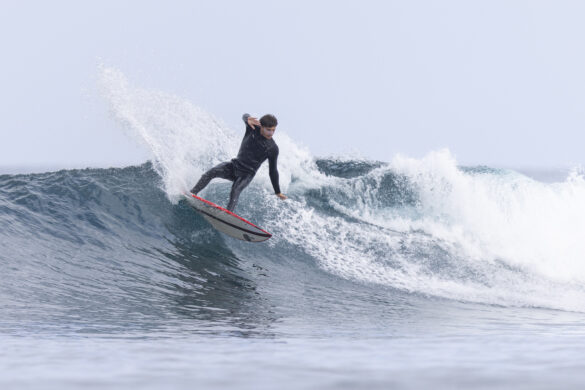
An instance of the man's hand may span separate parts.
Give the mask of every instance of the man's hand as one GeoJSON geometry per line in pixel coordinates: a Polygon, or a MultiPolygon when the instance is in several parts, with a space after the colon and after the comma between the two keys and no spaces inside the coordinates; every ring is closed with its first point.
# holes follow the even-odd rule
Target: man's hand
{"type": "Polygon", "coordinates": [[[257,118],[253,117],[248,117],[247,122],[250,127],[254,128],[255,126],[259,126],[261,125],[257,118]]]}
{"type": "Polygon", "coordinates": [[[279,194],[275,194],[282,200],[288,199],[287,198],[287,196],[282,193],[277,193],[279,194]]]}

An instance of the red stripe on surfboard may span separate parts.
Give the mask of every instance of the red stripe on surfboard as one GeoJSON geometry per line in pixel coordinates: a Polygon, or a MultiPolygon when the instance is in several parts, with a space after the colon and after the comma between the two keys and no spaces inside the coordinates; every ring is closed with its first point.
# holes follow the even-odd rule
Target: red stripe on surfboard
{"type": "Polygon", "coordinates": [[[236,214],[212,202],[191,193],[185,193],[185,195],[190,195],[195,198],[213,207],[229,214],[254,227],[258,229],[264,233],[270,235],[271,237],[271,234],[256,225],[236,214]]]}

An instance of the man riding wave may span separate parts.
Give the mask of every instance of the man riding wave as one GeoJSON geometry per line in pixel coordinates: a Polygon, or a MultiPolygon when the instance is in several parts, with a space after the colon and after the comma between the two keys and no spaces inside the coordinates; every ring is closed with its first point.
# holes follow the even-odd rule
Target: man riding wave
{"type": "Polygon", "coordinates": [[[240,193],[250,183],[263,162],[268,158],[269,164],[269,176],[276,195],[283,200],[288,198],[280,191],[279,182],[279,176],[277,168],[277,161],[279,149],[273,137],[278,122],[274,115],[266,114],[259,120],[246,113],[242,116],[246,129],[237,157],[228,162],[221,163],[204,173],[195,186],[191,189],[191,193],[197,194],[208,185],[211,180],[219,177],[233,182],[227,209],[233,212],[237,204],[240,193]]]}

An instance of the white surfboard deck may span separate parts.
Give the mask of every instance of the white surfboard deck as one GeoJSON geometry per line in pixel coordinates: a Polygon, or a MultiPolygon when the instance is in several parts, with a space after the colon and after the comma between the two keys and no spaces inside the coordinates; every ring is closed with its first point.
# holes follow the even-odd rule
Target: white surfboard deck
{"type": "Polygon", "coordinates": [[[269,239],[272,235],[259,227],[234,213],[216,204],[191,193],[183,193],[190,206],[200,213],[211,225],[219,231],[229,236],[240,240],[252,242],[261,242],[269,239]]]}

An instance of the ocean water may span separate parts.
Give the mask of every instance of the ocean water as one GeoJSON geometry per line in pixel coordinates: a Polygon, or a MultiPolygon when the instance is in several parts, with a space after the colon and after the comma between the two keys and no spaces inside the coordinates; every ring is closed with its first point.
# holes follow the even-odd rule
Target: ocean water
{"type": "MultiPolygon", "coordinates": [[[[259,244],[240,242],[217,232],[179,197],[182,190],[191,187],[205,169],[236,154],[241,134],[179,97],[132,87],[117,70],[103,69],[102,88],[114,118],[153,154],[145,164],[120,168],[0,174],[0,389],[166,389],[170,388],[249,389],[581,389],[585,384],[585,180],[579,168],[564,172],[514,170],[481,166],[461,166],[448,150],[435,151],[420,159],[394,155],[387,161],[370,161],[349,156],[319,158],[281,131],[274,136],[280,147],[279,166],[281,185],[290,198],[282,202],[273,195],[265,165],[242,195],[236,211],[274,234],[269,241],[259,244]]],[[[226,204],[231,183],[217,179],[201,195],[220,204],[226,204]]]]}

